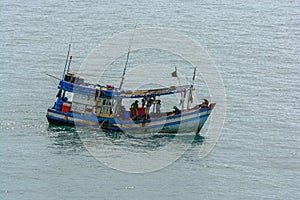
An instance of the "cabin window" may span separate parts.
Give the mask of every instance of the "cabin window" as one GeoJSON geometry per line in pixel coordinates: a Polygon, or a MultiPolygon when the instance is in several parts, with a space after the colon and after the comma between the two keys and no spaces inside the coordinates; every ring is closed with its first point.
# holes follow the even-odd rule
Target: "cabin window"
{"type": "Polygon", "coordinates": [[[85,111],[86,112],[93,112],[93,107],[91,106],[86,106],[85,111]]]}
{"type": "Polygon", "coordinates": [[[97,114],[101,113],[101,107],[96,107],[96,111],[95,109],[96,114],[97,114]]]}
{"type": "Polygon", "coordinates": [[[113,113],[112,108],[112,107],[114,103],[114,99],[104,98],[98,98],[96,109],[96,114],[111,114],[113,113]]]}
{"type": "Polygon", "coordinates": [[[73,93],[65,91],[65,96],[67,99],[67,101],[72,102],[73,98],[73,93]]]}
{"type": "Polygon", "coordinates": [[[82,104],[72,103],[72,105],[71,110],[77,112],[84,112],[85,110],[85,106],[82,104]]]}

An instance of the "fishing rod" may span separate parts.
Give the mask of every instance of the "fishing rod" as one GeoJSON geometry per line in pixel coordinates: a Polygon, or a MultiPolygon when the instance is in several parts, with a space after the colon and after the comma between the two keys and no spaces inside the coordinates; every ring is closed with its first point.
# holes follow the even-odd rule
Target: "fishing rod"
{"type": "Polygon", "coordinates": [[[132,37],[130,41],[129,47],[128,49],[127,56],[123,72],[121,82],[119,88],[119,90],[121,90],[123,85],[124,77],[125,79],[126,70],[130,54],[132,42],[133,42],[134,37],[136,29],[136,26],[135,26],[132,37]]]}

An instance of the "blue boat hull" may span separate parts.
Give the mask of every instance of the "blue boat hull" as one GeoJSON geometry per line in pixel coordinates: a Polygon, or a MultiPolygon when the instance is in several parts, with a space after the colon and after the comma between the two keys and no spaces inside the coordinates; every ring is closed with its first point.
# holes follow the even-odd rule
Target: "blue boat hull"
{"type": "Polygon", "coordinates": [[[193,109],[184,112],[180,114],[167,115],[162,117],[158,117],[145,120],[138,120],[134,121],[130,119],[126,120],[111,118],[104,118],[96,117],[96,115],[85,115],[77,113],[71,112],[66,113],[49,108],[46,115],[48,120],[49,124],[53,125],[64,126],[89,126],[98,127],[106,131],[111,131],[137,133],[179,133],[192,132],[199,133],[199,132],[212,111],[213,107],[209,108],[193,109]]]}

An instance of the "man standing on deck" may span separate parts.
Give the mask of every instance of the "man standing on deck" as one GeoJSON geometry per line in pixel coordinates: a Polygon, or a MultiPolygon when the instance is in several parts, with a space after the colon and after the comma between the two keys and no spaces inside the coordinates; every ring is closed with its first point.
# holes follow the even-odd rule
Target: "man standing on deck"
{"type": "Polygon", "coordinates": [[[131,104],[132,111],[133,113],[133,117],[137,117],[138,104],[138,100],[135,101],[135,102],[131,104]]]}
{"type": "Polygon", "coordinates": [[[160,102],[162,101],[158,100],[156,102],[156,113],[161,113],[161,103],[160,102]]]}

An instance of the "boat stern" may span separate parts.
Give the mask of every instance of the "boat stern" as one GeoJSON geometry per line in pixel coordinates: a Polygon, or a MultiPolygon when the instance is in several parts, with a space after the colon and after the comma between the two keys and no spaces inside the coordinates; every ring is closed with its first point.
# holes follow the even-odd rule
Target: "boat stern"
{"type": "Polygon", "coordinates": [[[70,115],[67,113],[61,112],[56,110],[52,108],[48,108],[46,115],[46,117],[50,125],[67,126],[75,126],[74,122],[70,120],[69,121],[70,115]]]}

